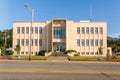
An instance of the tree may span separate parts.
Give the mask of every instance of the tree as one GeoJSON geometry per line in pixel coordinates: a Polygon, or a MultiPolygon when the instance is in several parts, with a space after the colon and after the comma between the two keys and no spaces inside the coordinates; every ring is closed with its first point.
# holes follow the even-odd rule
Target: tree
{"type": "Polygon", "coordinates": [[[100,46],[98,49],[98,60],[101,60],[100,55],[104,54],[103,53],[103,48],[100,46]]]}
{"type": "Polygon", "coordinates": [[[100,55],[104,54],[103,53],[103,48],[100,46],[98,49],[100,55]]]}
{"type": "Polygon", "coordinates": [[[21,48],[20,49],[20,44],[17,44],[14,49],[17,53],[18,54],[21,48]]]}

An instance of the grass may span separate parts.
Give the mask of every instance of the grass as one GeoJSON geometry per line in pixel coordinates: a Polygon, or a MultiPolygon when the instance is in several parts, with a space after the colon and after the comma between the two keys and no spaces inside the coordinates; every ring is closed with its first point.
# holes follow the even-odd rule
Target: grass
{"type": "MultiPolygon", "coordinates": [[[[90,57],[86,56],[78,56],[70,57],[69,55],[68,59],[71,61],[97,61],[98,59],[98,57],[94,57],[88,56],[90,57]]],[[[104,57],[99,57],[103,60],[106,60],[106,58],[104,57]]]]}
{"type": "MultiPolygon", "coordinates": [[[[22,60],[28,60],[29,58],[29,56],[27,55],[20,55],[19,57],[21,58],[16,57],[18,56],[13,55],[11,55],[10,58],[13,59],[22,59],[20,60],[24,59],[22,60]]],[[[47,60],[48,57],[44,56],[31,56],[31,59],[34,60],[47,60]]]]}
{"type": "Polygon", "coordinates": [[[120,59],[120,56],[117,56],[118,59],[120,59]]]}

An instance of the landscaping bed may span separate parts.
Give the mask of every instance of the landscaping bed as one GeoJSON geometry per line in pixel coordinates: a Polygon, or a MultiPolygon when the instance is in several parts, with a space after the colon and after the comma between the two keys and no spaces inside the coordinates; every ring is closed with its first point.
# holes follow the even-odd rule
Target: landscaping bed
{"type": "Polygon", "coordinates": [[[0,59],[8,59],[8,56],[0,56],[0,59]]]}
{"type": "Polygon", "coordinates": [[[114,62],[120,62],[120,59],[109,59],[109,61],[114,62]]]}
{"type": "Polygon", "coordinates": [[[68,60],[71,61],[95,61],[102,60],[106,60],[106,58],[104,57],[99,57],[101,58],[97,57],[92,57],[82,56],[78,56],[70,57],[69,55],[68,60]]]}
{"type": "MultiPolygon", "coordinates": [[[[24,55],[26,56],[12,56],[14,55],[8,57],[10,58],[8,59],[13,60],[28,60],[29,58],[29,56],[24,55]]],[[[47,60],[48,57],[44,56],[31,56],[31,60],[47,60]]]]}

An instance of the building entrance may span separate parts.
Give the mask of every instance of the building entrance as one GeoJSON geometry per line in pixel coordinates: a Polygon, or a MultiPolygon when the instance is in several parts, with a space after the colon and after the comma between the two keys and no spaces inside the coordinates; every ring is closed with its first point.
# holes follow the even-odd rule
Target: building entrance
{"type": "Polygon", "coordinates": [[[55,43],[53,44],[54,46],[54,52],[64,52],[65,50],[65,44],[63,43],[55,43]]]}

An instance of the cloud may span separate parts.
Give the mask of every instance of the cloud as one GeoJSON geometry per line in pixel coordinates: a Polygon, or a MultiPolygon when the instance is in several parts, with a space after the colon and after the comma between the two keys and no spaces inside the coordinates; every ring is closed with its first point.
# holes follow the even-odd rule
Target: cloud
{"type": "Polygon", "coordinates": [[[108,36],[115,38],[119,38],[120,34],[120,32],[116,33],[108,34],[108,36]]]}

